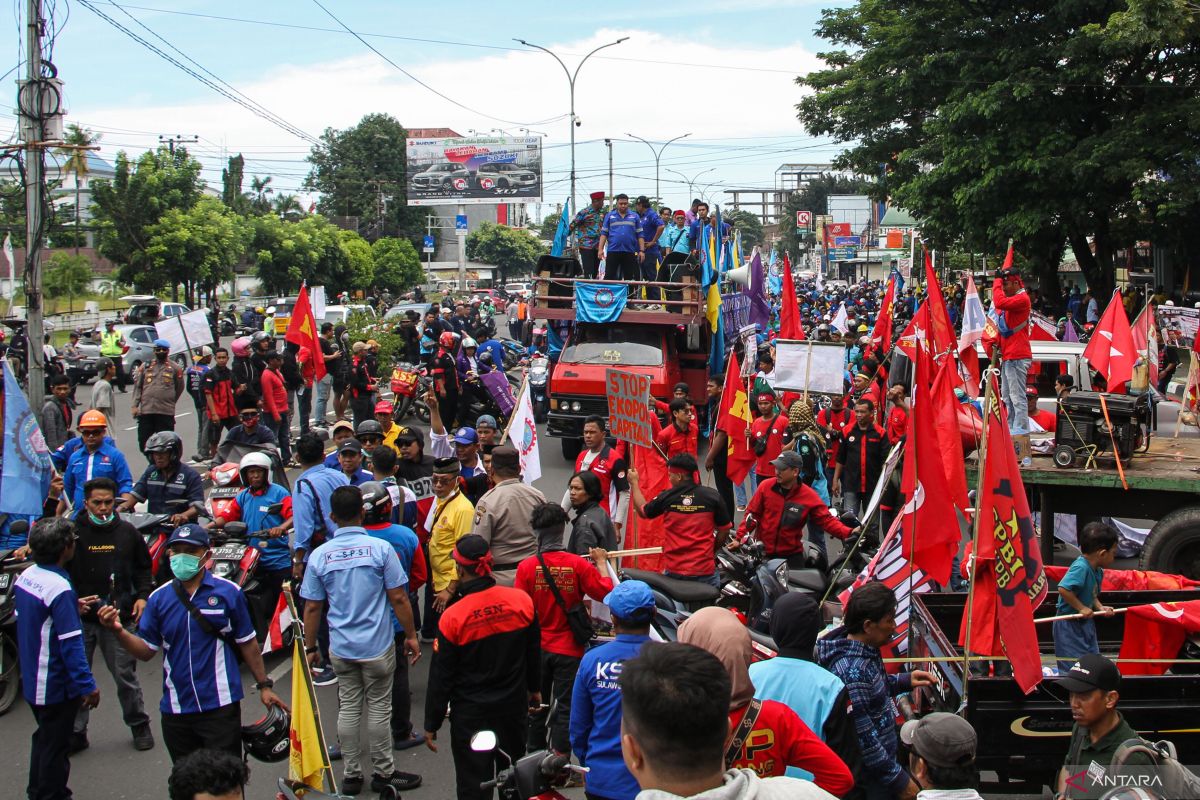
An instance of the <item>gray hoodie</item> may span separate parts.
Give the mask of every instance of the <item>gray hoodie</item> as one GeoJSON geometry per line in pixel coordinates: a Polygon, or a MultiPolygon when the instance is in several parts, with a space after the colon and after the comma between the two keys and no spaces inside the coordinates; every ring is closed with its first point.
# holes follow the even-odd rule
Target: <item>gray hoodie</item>
{"type": "MultiPolygon", "coordinates": [[[[834,796],[806,780],[783,777],[760,778],[751,769],[732,769],[725,773],[723,786],[690,796],[690,800],[834,800],[834,796]]],[[[686,800],[680,796],[664,791],[651,789],[639,792],[635,800],[686,800]]]]}

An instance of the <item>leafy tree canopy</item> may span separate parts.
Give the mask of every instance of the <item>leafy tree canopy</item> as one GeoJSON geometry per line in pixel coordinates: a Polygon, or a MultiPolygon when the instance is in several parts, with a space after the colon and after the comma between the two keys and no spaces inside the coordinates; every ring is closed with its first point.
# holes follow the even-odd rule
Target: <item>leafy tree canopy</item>
{"type": "Polygon", "coordinates": [[[484,222],[474,231],[468,234],[466,244],[467,259],[498,266],[502,282],[510,275],[527,273],[532,271],[539,257],[548,251],[535,236],[526,230],[484,222]]]}
{"type": "Polygon", "coordinates": [[[230,210],[219,200],[205,196],[189,209],[167,209],[157,222],[146,228],[147,241],[146,254],[152,267],[148,279],[161,283],[155,290],[170,285],[177,300],[181,286],[189,304],[194,304],[197,288],[213,291],[219,283],[232,279],[234,266],[242,257],[253,236],[253,228],[244,217],[230,210]]]}
{"type": "Polygon", "coordinates": [[[760,219],[756,214],[743,210],[734,210],[722,213],[722,221],[727,222],[740,232],[744,251],[748,255],[754,246],[761,244],[763,240],[763,227],[760,219]]]}
{"type": "Polygon", "coordinates": [[[51,298],[72,297],[85,293],[90,286],[92,277],[92,265],[86,257],[60,251],[51,255],[46,263],[42,278],[44,293],[51,298]]]}
{"type": "Polygon", "coordinates": [[[269,215],[253,218],[254,232],[250,250],[256,273],[263,286],[270,292],[282,295],[294,293],[304,279],[312,285],[337,286],[332,281],[333,277],[343,275],[347,268],[347,259],[339,238],[339,230],[320,215],[309,215],[293,223],[269,215]]]}
{"type": "Polygon", "coordinates": [[[409,240],[388,237],[376,240],[371,247],[374,265],[374,285],[379,288],[397,292],[419,284],[424,281],[424,272],[416,249],[409,240]]]}

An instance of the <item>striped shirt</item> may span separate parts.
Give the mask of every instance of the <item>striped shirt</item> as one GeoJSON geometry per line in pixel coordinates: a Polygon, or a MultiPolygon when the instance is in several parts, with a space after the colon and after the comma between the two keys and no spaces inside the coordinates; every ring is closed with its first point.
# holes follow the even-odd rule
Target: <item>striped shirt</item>
{"type": "Polygon", "coordinates": [[[15,588],[15,600],[19,657],[24,696],[31,705],[42,706],[60,703],[92,693],[96,687],[84,650],[81,622],[77,610],[77,597],[64,570],[56,565],[33,565],[18,577],[15,588]]]}

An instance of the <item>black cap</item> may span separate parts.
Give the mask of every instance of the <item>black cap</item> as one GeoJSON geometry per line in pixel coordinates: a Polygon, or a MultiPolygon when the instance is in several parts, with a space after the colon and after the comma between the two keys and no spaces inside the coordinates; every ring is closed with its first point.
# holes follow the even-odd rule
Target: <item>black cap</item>
{"type": "Polygon", "coordinates": [[[519,453],[516,448],[509,445],[496,446],[491,452],[493,469],[509,470],[520,469],[520,460],[519,453]]]}
{"type": "Polygon", "coordinates": [[[773,460],[769,463],[778,468],[802,469],[803,463],[801,456],[793,450],[787,450],[782,452],[773,460]]]}
{"type": "Polygon", "coordinates": [[[1070,692],[1085,693],[1098,689],[1104,691],[1115,691],[1119,689],[1121,676],[1117,666],[1106,657],[1096,654],[1087,654],[1080,658],[1060,681],[1060,685],[1070,692]]]}

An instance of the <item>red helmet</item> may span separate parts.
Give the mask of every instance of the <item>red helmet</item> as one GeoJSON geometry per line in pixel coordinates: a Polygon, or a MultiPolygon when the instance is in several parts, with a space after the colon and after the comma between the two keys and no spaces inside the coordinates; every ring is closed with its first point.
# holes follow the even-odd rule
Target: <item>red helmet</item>
{"type": "Polygon", "coordinates": [[[455,343],[455,338],[453,333],[445,330],[439,337],[439,344],[444,348],[448,349],[453,347],[455,343]]]}

